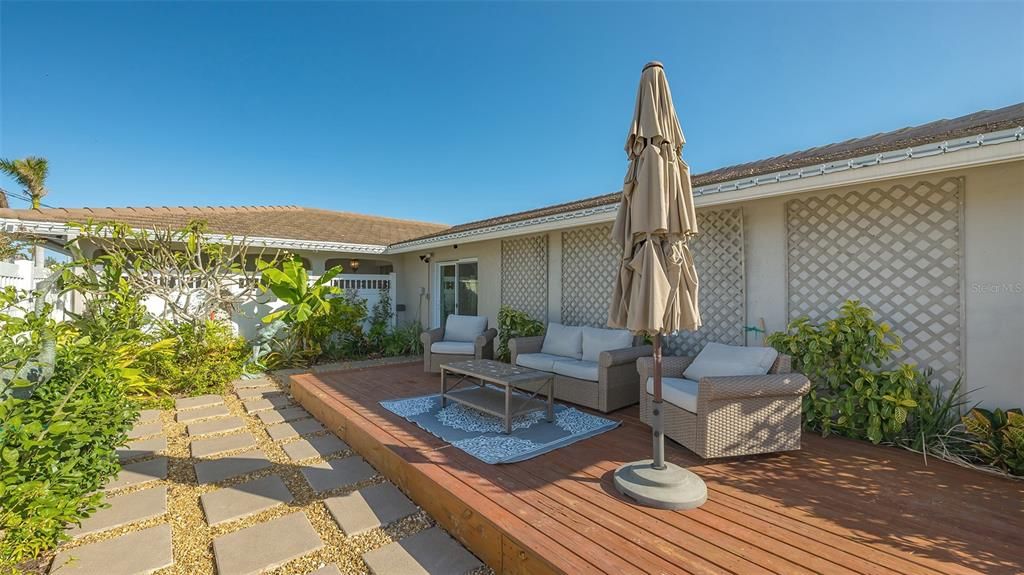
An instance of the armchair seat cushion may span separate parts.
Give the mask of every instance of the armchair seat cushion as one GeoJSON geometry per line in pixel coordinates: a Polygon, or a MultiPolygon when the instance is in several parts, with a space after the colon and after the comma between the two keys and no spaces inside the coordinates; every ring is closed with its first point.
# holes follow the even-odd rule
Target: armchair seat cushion
{"type": "Polygon", "coordinates": [[[684,372],[684,377],[690,380],[698,381],[705,377],[717,377],[763,375],[767,374],[778,355],[777,351],[770,347],[756,347],[732,346],[713,342],[706,345],[684,372]]]}
{"type": "MultiPolygon", "coordinates": [[[[689,379],[666,377],[662,377],[662,390],[663,400],[689,412],[693,413],[697,413],[697,408],[698,382],[689,379]]],[[[654,391],[654,382],[653,377],[648,377],[646,385],[646,389],[647,393],[653,395],[654,391]]]]}
{"type": "Polygon", "coordinates": [[[593,362],[597,362],[601,352],[629,348],[633,346],[634,337],[628,330],[606,329],[587,327],[582,327],[582,360],[593,362]]]}
{"type": "Polygon", "coordinates": [[[451,314],[446,320],[444,332],[444,341],[449,342],[473,342],[477,336],[483,334],[487,329],[487,324],[488,318],[485,316],[469,316],[457,315],[451,314]]]}
{"type": "Polygon", "coordinates": [[[599,382],[599,367],[598,363],[594,361],[574,360],[562,359],[554,363],[553,370],[556,374],[577,379],[595,382],[599,382]]]}
{"type": "Polygon", "coordinates": [[[517,355],[516,360],[516,364],[520,366],[543,371],[553,372],[555,362],[565,360],[565,357],[546,353],[522,353],[517,355]]]}
{"type": "Polygon", "coordinates": [[[464,355],[473,356],[475,353],[475,346],[473,342],[451,341],[441,341],[431,344],[430,351],[434,353],[456,355],[464,355]]]}

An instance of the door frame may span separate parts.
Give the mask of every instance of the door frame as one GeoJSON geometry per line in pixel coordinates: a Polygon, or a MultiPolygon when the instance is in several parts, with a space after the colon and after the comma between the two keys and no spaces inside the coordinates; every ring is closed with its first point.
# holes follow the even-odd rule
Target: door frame
{"type": "MultiPolygon", "coordinates": [[[[480,281],[479,259],[476,257],[469,257],[435,262],[432,263],[433,280],[431,283],[431,328],[441,327],[442,318],[440,317],[441,313],[441,267],[445,265],[454,265],[456,270],[456,282],[458,282],[458,264],[463,263],[476,263],[478,280],[480,281]]],[[[478,304],[478,314],[479,312],[479,302],[478,304]]]]}

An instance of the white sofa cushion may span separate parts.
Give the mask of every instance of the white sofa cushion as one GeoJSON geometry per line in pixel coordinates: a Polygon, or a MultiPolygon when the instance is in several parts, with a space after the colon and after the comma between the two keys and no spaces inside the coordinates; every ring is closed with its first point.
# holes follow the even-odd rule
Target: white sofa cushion
{"type": "Polygon", "coordinates": [[[777,351],[770,347],[756,347],[732,346],[713,342],[706,345],[684,372],[684,377],[691,380],[698,381],[704,377],[717,377],[754,375],[763,375],[767,374],[778,355],[777,351]]]}
{"type": "Polygon", "coordinates": [[[516,364],[520,366],[543,371],[554,372],[554,363],[561,360],[565,360],[565,357],[542,353],[525,353],[516,355],[516,364]]]}
{"type": "Polygon", "coordinates": [[[567,326],[557,323],[549,323],[545,334],[541,351],[543,353],[578,359],[582,359],[582,338],[583,330],[581,327],[567,326]]]}
{"type": "Polygon", "coordinates": [[[583,361],[597,362],[601,352],[632,347],[634,336],[627,330],[593,328],[594,327],[582,327],[582,357],[583,361]]]}
{"type": "Polygon", "coordinates": [[[562,359],[554,363],[554,372],[559,375],[588,381],[599,382],[599,367],[597,362],[591,361],[562,359]]]}
{"type": "Polygon", "coordinates": [[[469,316],[457,315],[451,314],[446,320],[443,340],[447,342],[473,342],[477,336],[482,334],[487,330],[487,316],[469,316]]]}
{"type": "MultiPolygon", "coordinates": [[[[662,384],[662,392],[663,400],[689,412],[696,413],[697,409],[698,382],[692,380],[679,378],[663,377],[662,384]]],[[[653,377],[649,377],[646,386],[647,393],[653,395],[654,393],[654,384],[653,377]]]]}
{"type": "Polygon", "coordinates": [[[475,354],[475,346],[473,342],[449,341],[440,341],[432,344],[429,350],[433,353],[460,355],[469,355],[471,356],[475,354]]]}

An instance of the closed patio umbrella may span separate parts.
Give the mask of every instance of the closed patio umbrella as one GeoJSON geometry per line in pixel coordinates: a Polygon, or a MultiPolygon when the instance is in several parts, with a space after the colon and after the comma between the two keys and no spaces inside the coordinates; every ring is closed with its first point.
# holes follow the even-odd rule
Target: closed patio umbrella
{"type": "Polygon", "coordinates": [[[705,503],[707,494],[704,482],[692,472],[665,461],[662,413],[662,336],[682,330],[695,330],[701,325],[697,299],[698,280],[688,243],[697,230],[688,166],[682,161],[681,153],[685,140],[675,111],[663,66],[652,61],[643,68],[633,119],[625,146],[630,161],[612,236],[621,248],[621,259],[609,311],[609,326],[628,329],[633,333],[651,335],[654,341],[653,458],[623,465],[615,472],[615,485],[619,491],[643,504],[664,508],[693,508],[705,503]]]}

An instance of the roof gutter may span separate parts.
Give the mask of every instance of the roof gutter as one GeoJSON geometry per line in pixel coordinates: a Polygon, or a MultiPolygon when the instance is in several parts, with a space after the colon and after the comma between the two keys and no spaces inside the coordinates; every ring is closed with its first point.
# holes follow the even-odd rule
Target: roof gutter
{"type": "MultiPolygon", "coordinates": [[[[224,234],[207,233],[202,236],[213,243],[229,243],[233,241],[243,241],[250,246],[271,249],[339,252],[377,255],[385,253],[387,246],[381,245],[289,239],[251,236],[232,236],[224,234]]],[[[80,235],[78,229],[63,222],[23,220],[15,218],[0,218],[0,229],[9,233],[20,233],[39,236],[46,236],[69,241],[80,235]]],[[[138,231],[145,231],[140,228],[134,228],[138,231]]]]}
{"type": "MultiPolygon", "coordinates": [[[[694,189],[694,201],[697,208],[799,193],[935,172],[1009,162],[1024,159],[1024,126],[1013,129],[983,134],[961,139],[921,145],[910,148],[729,181],[694,189]]],[[[618,202],[573,211],[560,213],[393,244],[384,252],[390,254],[406,253],[468,241],[480,241],[613,221],[618,207],[618,202]]]]}

